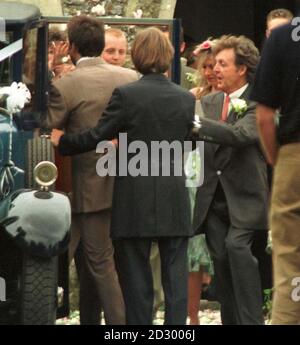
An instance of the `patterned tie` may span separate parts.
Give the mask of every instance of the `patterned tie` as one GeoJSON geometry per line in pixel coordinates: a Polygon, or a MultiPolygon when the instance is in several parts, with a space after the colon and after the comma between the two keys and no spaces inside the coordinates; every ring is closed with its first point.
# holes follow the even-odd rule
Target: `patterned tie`
{"type": "Polygon", "coordinates": [[[226,94],[225,99],[223,106],[221,118],[221,121],[225,122],[227,118],[229,107],[230,102],[230,98],[228,94],[226,94]]]}

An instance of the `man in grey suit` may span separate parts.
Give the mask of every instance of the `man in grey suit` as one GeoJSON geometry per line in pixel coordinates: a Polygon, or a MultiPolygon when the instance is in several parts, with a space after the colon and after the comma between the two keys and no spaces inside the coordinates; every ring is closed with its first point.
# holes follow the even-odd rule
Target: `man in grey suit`
{"type": "MultiPolygon", "coordinates": [[[[125,324],[124,304],[115,267],[113,256],[113,246],[109,235],[113,186],[114,181],[112,177],[99,177],[96,173],[96,163],[100,157],[94,150],[89,152],[72,157],[72,237],[70,247],[70,258],[74,255],[80,240],[82,251],[82,258],[79,269],[80,291],[80,318],[82,324],[99,324],[99,304],[103,308],[106,324],[125,324]]],[[[103,24],[100,20],[85,16],[78,16],[71,19],[68,25],[69,46],[69,54],[76,69],[53,83],[50,93],[47,123],[49,128],[64,128],[67,133],[75,133],[95,126],[107,105],[114,89],[119,86],[137,80],[137,74],[133,71],[106,63],[99,57],[104,47],[104,29],[103,24]]]]}
{"type": "Polygon", "coordinates": [[[242,36],[223,36],[215,48],[216,60],[215,70],[218,80],[218,88],[223,91],[202,98],[201,102],[204,115],[196,125],[195,134],[205,141],[204,166],[204,184],[198,188],[196,199],[194,222],[195,231],[206,233],[207,241],[214,263],[218,298],[221,304],[221,315],[223,324],[263,324],[261,285],[257,259],[253,255],[251,248],[254,237],[258,231],[262,234],[267,230],[268,189],[266,164],[259,145],[259,139],[256,127],[255,110],[256,104],[248,99],[252,81],[259,56],[258,51],[252,41],[242,36]]]}

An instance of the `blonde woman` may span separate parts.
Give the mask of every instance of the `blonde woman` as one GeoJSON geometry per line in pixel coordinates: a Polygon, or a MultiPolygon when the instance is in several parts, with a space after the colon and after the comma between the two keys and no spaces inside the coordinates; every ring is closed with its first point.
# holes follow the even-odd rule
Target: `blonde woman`
{"type": "MultiPolygon", "coordinates": [[[[206,244],[205,235],[201,234],[193,237],[189,240],[188,253],[189,274],[188,283],[188,313],[190,320],[190,325],[199,325],[200,321],[198,315],[202,290],[203,285],[210,282],[210,277],[213,273],[213,267],[206,244]]],[[[213,92],[217,91],[217,79],[213,69],[215,63],[212,49],[216,42],[216,41],[207,40],[199,45],[194,52],[198,59],[198,78],[199,76],[198,86],[190,90],[196,96],[196,115],[199,110],[201,97],[213,92]]],[[[187,163],[187,167],[189,179],[193,179],[194,174],[193,176],[193,165],[199,173],[200,165],[200,159],[195,150],[190,155],[187,163]]],[[[191,186],[189,189],[192,211],[194,207],[196,188],[191,186]]]]}

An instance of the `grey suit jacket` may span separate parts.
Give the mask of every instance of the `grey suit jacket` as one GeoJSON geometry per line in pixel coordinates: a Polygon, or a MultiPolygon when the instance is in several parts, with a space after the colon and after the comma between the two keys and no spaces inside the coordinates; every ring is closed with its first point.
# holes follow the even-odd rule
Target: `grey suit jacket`
{"type": "MultiPolygon", "coordinates": [[[[113,90],[117,87],[137,80],[137,73],[131,70],[111,65],[106,63],[100,58],[81,61],[74,71],[67,74],[62,78],[54,82],[51,88],[50,93],[48,110],[47,127],[52,128],[64,128],[67,133],[77,133],[95,126],[102,115],[111,97],[113,90]]],[[[99,177],[96,173],[96,164],[99,157],[95,150],[72,157],[72,208],[74,213],[89,212],[93,212],[105,209],[110,208],[112,203],[113,185],[114,181],[113,177],[99,177]]]]}
{"type": "Polygon", "coordinates": [[[245,229],[267,229],[268,199],[267,169],[265,160],[259,145],[259,139],[256,124],[255,112],[256,104],[248,99],[250,88],[249,86],[240,98],[245,99],[248,106],[246,111],[240,116],[231,110],[225,123],[220,121],[224,96],[222,92],[216,93],[202,98],[201,104],[205,116],[202,120],[202,126],[199,131],[199,138],[205,141],[204,160],[204,184],[199,187],[197,192],[194,216],[194,231],[199,232],[205,232],[204,223],[218,184],[220,182],[226,197],[231,223],[234,227],[245,229]]]}

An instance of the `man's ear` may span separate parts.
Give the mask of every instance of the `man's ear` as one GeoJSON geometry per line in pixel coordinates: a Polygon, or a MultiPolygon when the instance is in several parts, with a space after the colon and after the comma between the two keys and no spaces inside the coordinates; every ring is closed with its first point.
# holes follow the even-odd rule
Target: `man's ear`
{"type": "Polygon", "coordinates": [[[77,47],[73,44],[75,43],[69,43],[69,54],[73,63],[73,64],[77,64],[76,63],[81,57],[80,52],[79,54],[77,47]]]}
{"type": "Polygon", "coordinates": [[[240,76],[245,76],[247,72],[247,66],[245,65],[241,65],[240,67],[239,65],[239,70],[238,72],[240,76]]]}

